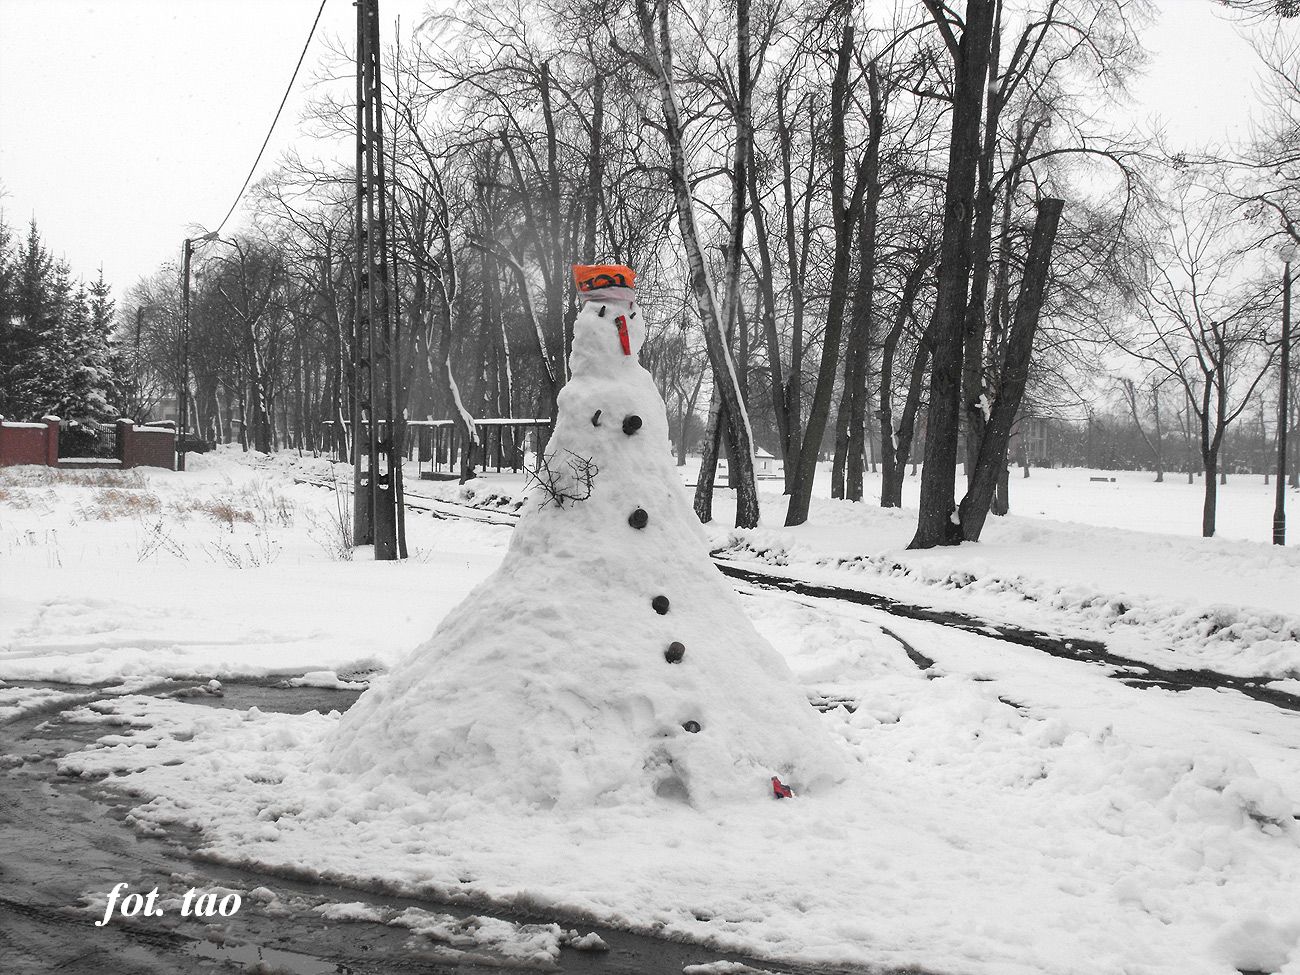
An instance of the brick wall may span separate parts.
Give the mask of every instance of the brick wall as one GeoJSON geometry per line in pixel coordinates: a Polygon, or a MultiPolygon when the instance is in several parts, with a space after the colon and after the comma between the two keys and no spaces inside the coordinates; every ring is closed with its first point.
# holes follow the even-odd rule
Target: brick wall
{"type": "Polygon", "coordinates": [[[28,464],[58,466],[59,417],[46,417],[39,423],[18,423],[6,421],[0,416],[0,466],[12,466],[28,464]]]}
{"type": "MultiPolygon", "coordinates": [[[[0,417],[0,467],[30,464],[57,467],[59,463],[58,448],[60,419],[50,416],[37,423],[9,422],[0,417]]],[[[152,425],[138,426],[128,419],[118,419],[116,426],[116,456],[122,468],[149,466],[174,470],[176,459],[176,436],[174,425],[169,422],[152,425]]],[[[99,466],[110,466],[111,462],[101,461],[99,466]]]]}
{"type": "Polygon", "coordinates": [[[147,466],[175,470],[176,454],[176,436],[174,427],[170,423],[164,424],[140,426],[127,419],[118,419],[117,424],[117,444],[116,455],[124,468],[147,466]]]}

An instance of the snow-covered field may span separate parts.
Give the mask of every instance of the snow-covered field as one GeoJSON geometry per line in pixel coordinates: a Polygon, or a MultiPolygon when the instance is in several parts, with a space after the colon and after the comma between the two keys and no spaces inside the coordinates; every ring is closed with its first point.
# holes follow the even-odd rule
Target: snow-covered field
{"type": "MultiPolygon", "coordinates": [[[[67,773],[99,775],[142,796],[135,821],[199,825],[211,857],[557,912],[778,959],[889,965],[955,973],[1300,973],[1300,715],[1228,692],[1134,689],[1091,667],[999,641],[852,606],[741,588],[747,615],[782,654],[810,696],[853,702],[820,718],[853,770],[839,788],[789,801],[583,805],[472,801],[451,780],[426,793],[401,780],[366,786],[313,765],[340,718],[209,709],[132,693],[155,679],[311,674],[311,683],[375,679],[419,643],[502,559],[510,527],[410,516],[412,560],[399,564],[343,560],[336,494],[291,481],[295,469],[322,475],[329,464],[283,455],[267,460],[225,451],[191,459],[191,472],[116,476],[0,470],[0,682],[0,723],[28,708],[79,704],[66,688],[31,689],[26,682],[104,682],[114,696],[77,716],[106,726],[100,745],[62,760],[67,773]],[[906,654],[905,643],[936,662],[924,672],[906,654]]],[[[1255,514],[1235,520],[1251,485],[1231,482],[1221,504],[1225,539],[1196,539],[1196,489],[1123,474],[1115,485],[1089,483],[1086,472],[1040,471],[1013,486],[1017,517],[992,521],[984,544],[939,552],[905,553],[913,514],[818,500],[808,527],[782,530],[780,496],[765,498],[765,527],[747,534],[713,528],[714,545],[783,573],[827,579],[1010,622],[1089,635],[1143,658],[1274,677],[1285,688],[1300,678],[1300,553],[1252,541],[1255,514]]],[[[511,493],[513,480],[485,478],[476,494],[511,493]]]]}

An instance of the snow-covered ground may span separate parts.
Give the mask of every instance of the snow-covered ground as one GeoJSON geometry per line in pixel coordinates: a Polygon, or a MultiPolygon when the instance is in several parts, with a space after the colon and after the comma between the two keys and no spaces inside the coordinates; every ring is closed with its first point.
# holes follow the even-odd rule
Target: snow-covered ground
{"type": "MultiPolygon", "coordinates": [[[[335,493],[291,482],[295,469],[321,476],[329,464],[282,455],[267,462],[226,451],[192,459],[190,473],[150,472],[108,485],[87,474],[0,471],[0,680],[23,684],[0,687],[0,722],[30,707],[76,705],[28,682],[111,682],[114,696],[77,716],[106,726],[99,746],[64,758],[65,772],[100,776],[141,796],[136,822],[197,824],[212,857],[558,912],[779,959],[894,965],[957,973],[1300,973],[1300,716],[1229,692],[1134,689],[1093,668],[995,640],[856,607],[741,587],[744,606],[760,632],[781,651],[808,695],[854,702],[819,719],[852,760],[850,780],[827,793],[780,801],[541,808],[511,801],[471,802],[450,781],[425,794],[398,780],[360,792],[347,776],[311,771],[338,715],[297,716],[213,709],[129,693],[154,679],[310,674],[310,684],[372,679],[421,642],[503,555],[510,527],[410,516],[412,559],[402,565],[341,560],[335,493]],[[904,641],[937,663],[923,672],[906,655],[904,641]]],[[[1142,493],[1140,474],[1094,485],[1084,472],[1036,472],[1012,500],[1025,515],[991,522],[986,543],[933,553],[904,553],[913,515],[818,499],[809,526],[782,530],[780,497],[765,498],[765,528],[739,536],[715,527],[714,544],[780,569],[1045,628],[1099,634],[1118,650],[1296,681],[1299,568],[1295,549],[1237,540],[1139,533],[1105,524],[1084,502],[1100,489],[1138,525],[1164,495],[1142,493]],[[1060,503],[1033,514],[1029,484],[1060,503]],[[1224,627],[1195,622],[1211,606],[1224,627]]],[[[485,478],[476,494],[511,493],[511,479],[485,478]]],[[[1223,518],[1236,501],[1230,483],[1223,518]]]]}
{"type": "MultiPolygon", "coordinates": [[[[1300,545],[1300,491],[1291,491],[1292,545],[1271,546],[1272,490],[1256,478],[1232,478],[1220,501],[1220,523],[1243,528],[1243,537],[1200,538],[1200,490],[1176,479],[1157,484],[1142,472],[1107,473],[1116,483],[1091,481],[1098,471],[1035,469],[1030,479],[1013,479],[1013,515],[988,519],[981,543],[917,552],[905,550],[915,528],[915,508],[891,509],[830,499],[828,472],[821,470],[808,523],[784,529],[785,502],[778,479],[759,481],[763,518],[759,530],[730,532],[735,507],[727,491],[717,493],[711,535],[718,554],[812,581],[862,588],[899,599],[981,615],[993,620],[1105,641],[1113,651],[1167,668],[1205,668],[1228,674],[1277,678],[1279,687],[1291,688],[1300,674],[1300,545]]],[[[523,475],[502,475],[466,489],[444,483],[417,489],[445,497],[478,500],[493,493],[509,496],[523,485],[523,475]]],[[[914,505],[919,478],[907,478],[904,503],[914,505]]],[[[878,497],[878,476],[868,476],[866,496],[878,497]]],[[[696,466],[679,468],[684,481],[693,482],[696,466]]]]}

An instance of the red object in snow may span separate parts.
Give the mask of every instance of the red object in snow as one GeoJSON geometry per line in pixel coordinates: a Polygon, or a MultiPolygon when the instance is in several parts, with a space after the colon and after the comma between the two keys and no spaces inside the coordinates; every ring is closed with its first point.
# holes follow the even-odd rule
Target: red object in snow
{"type": "Polygon", "coordinates": [[[774,796],[776,798],[789,798],[793,797],[791,789],[782,783],[778,777],[774,776],[771,779],[774,796]]]}
{"type": "Polygon", "coordinates": [[[624,356],[631,356],[630,341],[628,330],[628,323],[625,316],[620,315],[616,317],[615,322],[618,330],[618,334],[624,356]]]}

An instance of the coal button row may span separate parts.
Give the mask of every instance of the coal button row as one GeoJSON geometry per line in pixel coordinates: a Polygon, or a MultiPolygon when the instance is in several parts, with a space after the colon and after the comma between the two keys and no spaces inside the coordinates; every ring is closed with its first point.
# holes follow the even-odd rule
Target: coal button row
{"type": "MultiPolygon", "coordinates": [[[[680,663],[684,657],[685,645],[678,641],[672,641],[664,653],[665,660],[671,664],[680,663]]],[[[628,522],[633,528],[640,529],[644,528],[648,522],[648,514],[644,509],[638,508],[629,516],[628,522]]],[[[651,606],[658,615],[666,615],[670,606],[669,598],[664,595],[656,595],[651,602],[651,606]]],[[[639,417],[632,415],[625,419],[623,427],[625,433],[633,433],[642,425],[639,417]]],[[[698,721],[688,720],[681,725],[687,733],[699,733],[702,729],[698,721]]]]}

